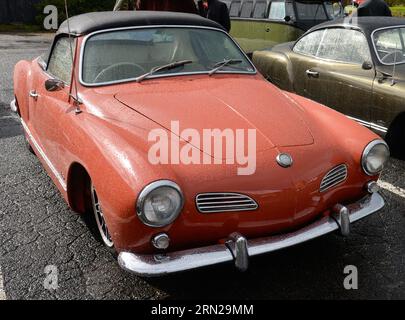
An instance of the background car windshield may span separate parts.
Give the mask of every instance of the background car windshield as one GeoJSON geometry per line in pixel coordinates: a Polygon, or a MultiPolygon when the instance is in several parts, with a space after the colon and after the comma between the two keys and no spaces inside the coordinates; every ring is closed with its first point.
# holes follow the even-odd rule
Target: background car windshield
{"type": "Polygon", "coordinates": [[[114,31],[94,35],[88,39],[85,45],[82,70],[82,80],[87,84],[96,84],[123,81],[133,79],[148,72],[155,67],[183,60],[191,60],[192,63],[169,70],[163,70],[154,75],[159,76],[180,73],[208,72],[219,62],[229,59],[243,60],[241,63],[231,64],[222,68],[220,72],[254,72],[254,68],[234,42],[223,32],[210,29],[198,28],[149,28],[147,29],[138,29],[114,31]]]}
{"type": "Polygon", "coordinates": [[[327,20],[327,18],[324,7],[322,3],[322,2],[317,3],[296,1],[297,16],[298,20],[327,20]]]}
{"type": "Polygon", "coordinates": [[[405,63],[405,26],[400,28],[394,28],[381,30],[374,33],[373,39],[378,56],[381,62],[387,64],[401,63],[405,63]]]}

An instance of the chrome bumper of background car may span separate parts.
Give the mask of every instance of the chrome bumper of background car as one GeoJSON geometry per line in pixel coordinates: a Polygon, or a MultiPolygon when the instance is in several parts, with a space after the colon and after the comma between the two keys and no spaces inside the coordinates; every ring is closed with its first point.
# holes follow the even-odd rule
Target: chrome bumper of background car
{"type": "Polygon", "coordinates": [[[343,235],[348,235],[350,228],[350,224],[380,210],[384,205],[384,200],[377,191],[359,201],[345,207],[340,205],[334,207],[332,216],[326,216],[307,226],[294,232],[284,234],[280,235],[248,240],[239,234],[232,234],[226,244],[222,244],[157,255],[140,255],[128,252],[120,252],[118,260],[119,264],[123,269],[141,276],[147,277],[158,276],[197,268],[212,265],[229,261],[234,261],[237,268],[241,270],[247,270],[249,257],[278,250],[296,245],[332,232],[339,229],[343,235]]]}

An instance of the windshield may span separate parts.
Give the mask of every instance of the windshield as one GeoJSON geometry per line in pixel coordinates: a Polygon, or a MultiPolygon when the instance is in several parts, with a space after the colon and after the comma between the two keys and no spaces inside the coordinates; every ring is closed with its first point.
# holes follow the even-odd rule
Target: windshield
{"type": "Polygon", "coordinates": [[[405,63],[405,27],[400,27],[394,28],[380,30],[375,32],[373,36],[373,40],[377,55],[380,61],[384,64],[388,64],[405,63]]]}
{"type": "Polygon", "coordinates": [[[296,1],[296,5],[297,17],[298,20],[328,20],[327,16],[326,15],[324,7],[322,2],[304,2],[296,1]]]}
{"type": "Polygon", "coordinates": [[[326,11],[328,15],[329,19],[333,20],[334,19],[341,17],[343,17],[343,8],[340,2],[338,2],[328,1],[324,3],[325,5],[326,11]]]}
{"type": "Polygon", "coordinates": [[[98,85],[132,80],[151,71],[152,69],[178,62],[190,60],[190,63],[176,64],[175,68],[164,68],[149,77],[155,77],[179,74],[207,73],[216,67],[218,63],[231,59],[241,60],[241,63],[224,65],[218,73],[255,73],[255,69],[239,48],[227,34],[217,30],[201,28],[160,27],[156,28],[131,29],[106,32],[91,36],[85,43],[84,54],[82,64],[82,81],[88,85],[98,85]]]}

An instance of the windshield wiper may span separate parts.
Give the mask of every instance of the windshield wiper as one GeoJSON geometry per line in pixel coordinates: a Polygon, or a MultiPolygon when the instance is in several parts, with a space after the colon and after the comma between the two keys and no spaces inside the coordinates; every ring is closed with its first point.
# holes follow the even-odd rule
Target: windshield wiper
{"type": "Polygon", "coordinates": [[[229,59],[227,60],[226,60],[216,63],[213,68],[209,73],[208,72],[209,76],[211,76],[220,70],[224,67],[226,66],[239,64],[243,62],[241,59],[229,59]]]}
{"type": "Polygon", "coordinates": [[[180,66],[184,66],[184,65],[193,63],[193,61],[189,60],[180,60],[182,61],[177,61],[172,63],[161,66],[157,66],[153,68],[148,72],[134,79],[138,83],[158,72],[166,70],[170,70],[176,68],[180,66]]]}

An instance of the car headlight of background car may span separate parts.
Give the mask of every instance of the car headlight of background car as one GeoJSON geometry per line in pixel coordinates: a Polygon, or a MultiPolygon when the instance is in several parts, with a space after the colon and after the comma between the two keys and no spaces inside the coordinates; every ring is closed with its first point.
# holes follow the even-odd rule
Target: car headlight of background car
{"type": "Polygon", "coordinates": [[[180,188],[176,183],[168,180],[160,180],[150,184],[143,189],[138,198],[136,207],[138,216],[145,225],[153,227],[163,227],[172,223],[179,216],[184,204],[184,198],[180,188]]]}
{"type": "Polygon", "coordinates": [[[362,158],[362,168],[366,174],[372,176],[380,173],[383,169],[390,156],[390,152],[387,144],[382,140],[374,140],[367,145],[363,153],[362,158]]]}

